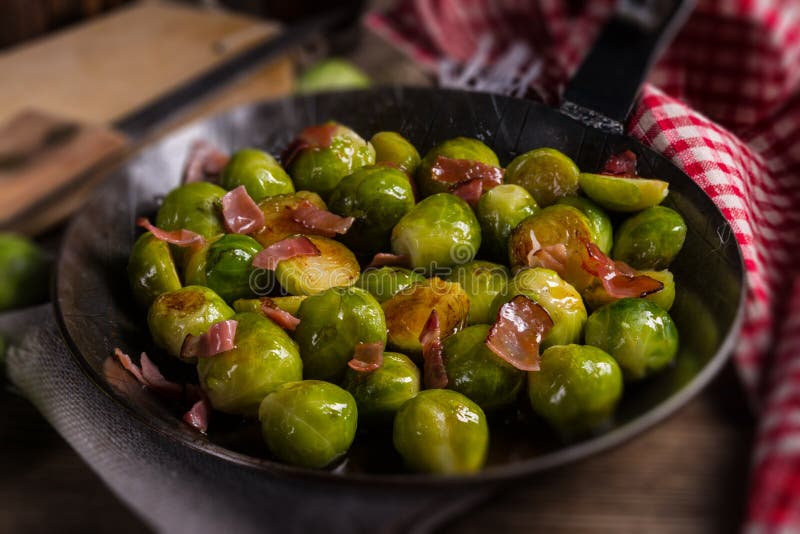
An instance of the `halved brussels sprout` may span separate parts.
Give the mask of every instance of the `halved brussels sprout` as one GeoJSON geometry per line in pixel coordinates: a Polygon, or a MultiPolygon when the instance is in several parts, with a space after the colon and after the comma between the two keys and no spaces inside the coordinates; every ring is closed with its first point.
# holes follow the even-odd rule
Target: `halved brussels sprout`
{"type": "Polygon", "coordinates": [[[258,204],[265,218],[265,224],[263,228],[252,235],[262,246],[266,247],[289,236],[297,234],[313,234],[314,232],[288,216],[287,213],[298,207],[301,202],[305,200],[318,208],[327,209],[325,202],[315,193],[307,191],[299,191],[291,195],[280,195],[264,199],[258,204]]]}
{"type": "Polygon", "coordinates": [[[166,230],[177,230],[184,229],[196,232],[207,239],[226,232],[221,218],[219,214],[218,205],[222,197],[226,194],[226,190],[216,185],[201,181],[188,183],[175,188],[165,197],[156,217],[156,227],[166,230]]]}
{"type": "MultiPolygon", "coordinates": [[[[675,285],[674,278],[671,272],[667,270],[660,271],[639,271],[639,274],[647,276],[661,282],[664,286],[663,289],[650,294],[644,297],[644,299],[654,303],[665,310],[669,311],[673,304],[675,299],[675,285]]],[[[588,287],[582,293],[585,301],[589,308],[595,310],[619,299],[608,295],[601,282],[597,280],[588,287]]]]}
{"type": "Polygon", "coordinates": [[[197,368],[200,385],[208,397],[214,409],[228,413],[246,416],[256,416],[262,400],[281,384],[302,380],[302,363],[297,346],[282,328],[264,316],[254,313],[238,313],[232,317],[238,322],[235,339],[235,349],[210,357],[198,359],[197,368]]]}
{"type": "Polygon", "coordinates": [[[156,345],[163,348],[172,356],[180,357],[180,352],[185,338],[188,334],[199,335],[206,333],[210,326],[218,322],[229,319],[234,315],[234,311],[212,290],[206,287],[196,286],[188,286],[174,291],[163,293],[154,300],[149,310],[147,320],[151,334],[156,345]]]}
{"type": "Polygon", "coordinates": [[[346,369],[342,386],[353,395],[357,403],[359,415],[362,421],[366,419],[384,420],[392,417],[406,401],[415,396],[420,390],[420,373],[415,364],[407,356],[394,352],[383,352],[383,365],[373,372],[357,372],[350,368],[346,369]]]}
{"type": "Polygon", "coordinates": [[[508,239],[513,229],[523,220],[534,213],[538,208],[537,203],[527,190],[518,185],[510,184],[502,184],[491,189],[481,196],[476,211],[477,217],[480,223],[482,234],[482,250],[490,257],[498,261],[506,261],[508,256],[508,239]]]}
{"type": "Polygon", "coordinates": [[[392,348],[417,359],[421,356],[422,347],[419,341],[419,337],[432,310],[436,309],[440,322],[441,334],[443,338],[461,329],[465,325],[469,310],[469,298],[459,284],[446,282],[438,278],[430,278],[422,282],[416,283],[398,293],[393,297],[382,304],[388,330],[388,344],[392,348]]]}
{"type": "Polygon", "coordinates": [[[457,196],[447,193],[439,193],[424,199],[403,216],[391,232],[391,245],[393,253],[409,257],[412,269],[422,270],[428,275],[432,275],[456,265],[466,263],[473,260],[481,244],[481,231],[477,220],[472,210],[466,202],[457,196]]]}
{"type": "Polygon", "coordinates": [[[416,282],[421,282],[426,279],[420,274],[405,268],[393,266],[385,266],[375,269],[368,269],[361,274],[355,285],[369,292],[381,303],[389,299],[399,292],[409,287],[416,282]]]}
{"type": "Polygon", "coordinates": [[[682,248],[687,232],[687,226],[681,215],[669,208],[662,206],[653,206],[625,220],[617,229],[612,257],[625,262],[635,269],[661,270],[667,268],[682,248]]]}
{"type": "Polygon", "coordinates": [[[601,208],[591,201],[582,197],[572,196],[560,199],[557,204],[562,204],[569,205],[578,209],[587,217],[592,240],[600,249],[604,254],[609,254],[612,248],[614,239],[612,222],[607,214],[601,208]]]}
{"type": "Polygon", "coordinates": [[[358,343],[386,342],[387,336],[386,322],[380,304],[367,292],[356,287],[342,288],[335,287],[310,297],[303,301],[298,312],[299,324],[295,332],[295,338],[299,345],[304,367],[305,378],[338,382],[342,377],[349,361],[353,356],[358,343]]]}
{"type": "Polygon", "coordinates": [[[423,159],[417,170],[416,179],[421,195],[425,197],[448,191],[450,185],[433,179],[431,170],[438,156],[479,162],[488,165],[499,167],[499,161],[496,154],[486,145],[477,139],[462,137],[458,137],[443,142],[430,150],[423,159]]]}
{"type": "Polygon", "coordinates": [[[249,297],[255,295],[255,289],[251,283],[251,276],[255,268],[251,265],[254,257],[262,250],[261,245],[251,237],[245,235],[231,234],[226,234],[191,252],[186,261],[185,278],[187,285],[202,285],[210,288],[226,301],[231,302],[237,299],[249,297]]]}
{"type": "Polygon", "coordinates": [[[293,295],[313,295],[333,287],[350,286],[354,284],[360,275],[360,267],[357,260],[351,251],[341,243],[325,237],[309,235],[308,239],[320,250],[320,256],[299,256],[280,261],[275,271],[276,278],[281,286],[289,293],[293,295]]]}
{"type": "Polygon", "coordinates": [[[418,472],[443,474],[470,473],[480,470],[486,459],[489,441],[489,432],[485,415],[481,408],[462,394],[449,390],[433,389],[421,392],[403,405],[395,417],[393,436],[394,445],[408,467],[418,472]]]}
{"type": "Polygon", "coordinates": [[[142,307],[149,307],[155,298],[163,293],[176,290],[181,288],[181,283],[168,244],[154,237],[149,231],[140,236],[134,244],[130,254],[127,269],[129,281],[134,298],[142,307]]]}
{"type": "Polygon", "coordinates": [[[608,352],[619,364],[626,380],[639,380],[652,375],[661,370],[672,362],[677,354],[679,342],[677,328],[668,313],[657,305],[644,299],[626,298],[613,302],[592,313],[587,322],[585,332],[585,342],[608,352]]]}
{"type": "Polygon", "coordinates": [[[628,212],[639,211],[659,204],[668,195],[668,183],[657,179],[648,179],[633,177],[624,177],[587,173],[581,173],[579,178],[580,188],[589,198],[604,208],[615,211],[628,212]]]}
{"type": "Polygon", "coordinates": [[[331,383],[313,380],[306,380],[281,385],[263,400],[258,411],[264,440],[269,450],[279,459],[292,465],[313,468],[326,467],[347,452],[355,437],[358,415],[355,401],[350,393],[331,383]]]}
{"type": "MultiPolygon", "coordinates": [[[[270,298],[273,304],[278,308],[293,315],[297,315],[299,308],[306,296],[279,296],[270,298]]],[[[260,298],[252,299],[239,299],[233,302],[233,307],[236,312],[241,313],[245,312],[262,313],[262,302],[260,298]]]]}
{"type": "Polygon", "coordinates": [[[609,354],[595,347],[570,344],[550,347],[541,356],[539,371],[528,373],[528,392],[533,410],[561,432],[568,435],[575,435],[595,430],[611,416],[621,396],[623,388],[622,374],[616,361],[609,354]]]}
{"type": "Polygon", "coordinates": [[[265,198],[283,194],[291,194],[295,192],[291,179],[274,157],[263,151],[251,148],[247,148],[237,151],[233,155],[223,171],[220,180],[220,184],[223,188],[231,190],[243,184],[249,195],[254,201],[258,202],[265,198]]]}
{"type": "Polygon", "coordinates": [[[497,317],[493,313],[492,307],[495,297],[506,289],[509,277],[507,268],[502,265],[489,262],[477,260],[455,267],[452,273],[447,279],[452,282],[459,283],[469,298],[470,303],[467,324],[492,324],[497,317]]]}
{"type": "Polygon", "coordinates": [[[374,134],[370,141],[376,152],[376,156],[375,160],[377,164],[389,164],[398,168],[404,172],[410,177],[413,176],[421,161],[420,155],[415,147],[399,133],[388,131],[384,131],[374,134]]]}
{"type": "Polygon", "coordinates": [[[553,204],[560,198],[576,195],[578,190],[578,178],[580,171],[574,162],[564,154],[554,148],[537,148],[516,157],[507,167],[504,179],[506,183],[520,185],[527,190],[541,207],[546,207],[553,204]]]}
{"type": "Polygon", "coordinates": [[[21,236],[9,233],[0,233],[0,311],[29,305],[46,300],[49,287],[49,261],[43,251],[38,248],[36,244],[21,236]]]}
{"type": "Polygon", "coordinates": [[[484,410],[488,410],[506,406],[514,402],[524,382],[525,372],[517,369],[499,357],[484,343],[491,327],[487,324],[478,324],[467,328],[447,338],[443,343],[445,368],[448,378],[447,387],[464,395],[476,403],[484,410]]]}

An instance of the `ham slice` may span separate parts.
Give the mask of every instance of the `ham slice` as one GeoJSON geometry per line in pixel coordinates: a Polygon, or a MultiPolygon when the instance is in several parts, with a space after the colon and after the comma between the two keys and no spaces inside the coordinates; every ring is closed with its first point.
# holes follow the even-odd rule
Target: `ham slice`
{"type": "Polygon", "coordinates": [[[484,192],[484,185],[483,180],[479,178],[475,178],[459,184],[454,187],[451,191],[451,193],[461,198],[472,207],[475,208],[484,192]]]}
{"type": "Polygon", "coordinates": [[[562,242],[554,245],[533,249],[529,252],[527,260],[530,267],[542,267],[556,271],[562,278],[566,271],[568,259],[568,252],[566,246],[562,242]]]}
{"type": "Polygon", "coordinates": [[[185,229],[170,231],[161,229],[155,226],[146,218],[142,217],[137,219],[137,225],[146,229],[155,237],[160,240],[180,247],[201,246],[205,243],[205,239],[200,235],[194,232],[185,229]]]}
{"type": "Polygon", "coordinates": [[[319,125],[311,126],[304,129],[288,146],[281,156],[281,160],[284,166],[288,167],[299,154],[306,148],[329,148],[338,129],[337,123],[325,123],[319,125]]]}
{"type": "Polygon", "coordinates": [[[291,210],[291,219],[312,231],[315,234],[329,237],[333,237],[339,234],[345,234],[356,220],[352,217],[341,217],[327,210],[319,208],[307,200],[301,200],[296,207],[291,210]]]}
{"type": "Polygon", "coordinates": [[[372,372],[378,369],[382,366],[383,361],[384,343],[379,341],[370,343],[360,343],[356,345],[353,358],[348,362],[348,366],[352,369],[358,372],[372,372]]]}
{"type": "Polygon", "coordinates": [[[597,245],[589,241],[583,241],[586,251],[586,256],[583,260],[582,266],[585,271],[599,279],[608,295],[615,298],[625,298],[630,297],[639,298],[663,289],[663,283],[647,276],[638,274],[624,262],[615,262],[601,251],[597,245]]]}
{"type": "Polygon", "coordinates": [[[226,228],[230,233],[241,234],[249,234],[257,231],[264,227],[265,221],[264,214],[253,199],[248,194],[244,185],[235,188],[224,195],[221,200],[222,212],[223,217],[226,228]]]}
{"type": "Polygon", "coordinates": [[[230,159],[229,155],[222,151],[211,143],[204,140],[195,140],[191,145],[186,163],[183,170],[182,179],[182,184],[199,181],[209,181],[216,182],[230,159]]]}
{"type": "Polygon", "coordinates": [[[423,381],[426,389],[441,389],[446,387],[448,383],[448,379],[443,360],[443,347],[441,337],[441,329],[437,311],[433,309],[420,334],[419,340],[422,345],[423,359],[423,381]]]}
{"type": "Polygon", "coordinates": [[[140,356],[140,367],[135,364],[130,357],[119,348],[114,348],[114,355],[124,368],[134,376],[139,383],[159,393],[173,395],[182,393],[184,387],[166,379],[155,364],[151,361],[145,352],[142,352],[140,356]]]}
{"type": "Polygon", "coordinates": [[[517,295],[501,307],[496,321],[489,331],[485,343],[492,352],[516,368],[525,371],[539,371],[539,349],[543,338],[549,332],[553,325],[552,319],[544,309],[529,298],[522,295],[517,295]]]}
{"type": "Polygon", "coordinates": [[[261,310],[263,314],[276,323],[285,330],[294,331],[300,322],[298,318],[286,311],[279,308],[271,298],[267,297],[261,298],[261,310]]]}
{"type": "Polygon", "coordinates": [[[445,156],[437,156],[431,169],[431,173],[433,180],[452,185],[457,185],[474,179],[478,179],[482,181],[485,189],[489,189],[494,186],[502,184],[503,175],[503,169],[479,162],[470,160],[450,158],[445,156]]]}
{"type": "Polygon", "coordinates": [[[410,258],[405,255],[398,255],[390,253],[382,253],[376,253],[366,268],[378,268],[386,266],[393,266],[408,267],[410,264],[410,258]]]}
{"type": "Polygon", "coordinates": [[[637,164],[637,157],[635,153],[630,150],[629,150],[610,156],[604,165],[601,174],[623,177],[635,178],[638,177],[637,164]]]}
{"type": "Polygon", "coordinates": [[[203,358],[215,356],[221,353],[229,351],[235,348],[235,336],[238,324],[237,320],[226,320],[213,324],[206,333],[197,336],[190,334],[186,336],[181,348],[181,359],[203,358]]]}
{"type": "Polygon", "coordinates": [[[272,270],[276,269],[280,261],[300,256],[317,256],[321,255],[320,250],[306,236],[293,236],[274,243],[258,253],[253,260],[252,265],[257,268],[272,270]]]}
{"type": "Polygon", "coordinates": [[[208,422],[211,410],[210,403],[204,394],[193,404],[190,410],[185,413],[182,420],[200,432],[204,434],[207,432],[208,426],[208,422]]]}

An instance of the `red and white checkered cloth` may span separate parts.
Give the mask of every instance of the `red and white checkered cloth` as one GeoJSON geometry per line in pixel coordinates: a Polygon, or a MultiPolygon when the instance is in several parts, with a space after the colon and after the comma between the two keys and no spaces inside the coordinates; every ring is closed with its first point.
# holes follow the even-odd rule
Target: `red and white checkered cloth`
{"type": "MultiPolygon", "coordinates": [[[[759,433],[753,466],[748,517],[744,530],[749,533],[800,532],[800,354],[800,293],[800,19],[800,0],[699,0],[696,10],[651,75],[627,128],[629,134],[674,161],[708,193],[731,223],[744,256],[749,286],[745,322],[734,357],[743,383],[760,409],[759,433]]],[[[435,71],[443,58],[464,62],[473,56],[483,35],[492,34],[498,53],[515,41],[526,41],[544,61],[543,73],[535,83],[537,91],[554,101],[586,52],[614,6],[612,0],[399,0],[388,12],[368,14],[366,25],[423,65],[435,71]]]]}

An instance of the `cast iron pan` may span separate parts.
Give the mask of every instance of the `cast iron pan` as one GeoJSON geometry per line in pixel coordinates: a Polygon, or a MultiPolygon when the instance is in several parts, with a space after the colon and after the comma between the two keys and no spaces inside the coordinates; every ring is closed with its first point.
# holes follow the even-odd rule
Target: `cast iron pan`
{"type": "Polygon", "coordinates": [[[655,26],[618,16],[608,26],[565,94],[568,101],[560,111],[539,103],[509,97],[452,90],[393,88],[317,95],[249,105],[191,125],[143,149],[101,187],[68,228],[58,266],[56,304],[63,332],[74,356],[96,384],[154,430],[197,451],[274,476],[342,482],[444,485],[510,479],[574,461],[619,443],[655,424],[692,398],[720,369],[735,343],[741,316],[744,287],[742,257],[728,224],[714,204],[689,177],[663,157],[621,133],[621,121],[627,115],[650,59],[683,13],[678,9],[663,14],[655,26]],[[139,232],[133,224],[137,216],[154,214],[160,198],[178,184],[182,164],[192,139],[207,139],[229,150],[252,145],[277,155],[301,128],[331,119],[347,124],[366,138],[381,130],[398,130],[424,153],[438,142],[460,135],[479,138],[493,148],[505,165],[517,154],[538,147],[554,147],[572,157],[582,170],[596,171],[610,154],[630,149],[639,156],[641,175],[669,181],[670,193],[664,204],[680,211],[689,226],[685,246],[672,267],[679,289],[672,313],[680,331],[681,351],[674,366],[646,383],[628,385],[613,423],[600,434],[573,443],[559,440],[520,403],[520,408],[496,417],[491,426],[491,453],[485,470],[471,477],[441,477],[406,474],[393,450],[389,433],[360,433],[347,459],[329,470],[309,470],[288,466],[271,459],[260,439],[258,425],[215,414],[207,438],[180,422],[181,408],[164,404],[108,358],[116,346],[133,355],[145,349],[160,362],[169,379],[192,380],[193,369],[163,357],[150,341],[143,311],[132,302],[125,270],[129,251],[139,232]]]}

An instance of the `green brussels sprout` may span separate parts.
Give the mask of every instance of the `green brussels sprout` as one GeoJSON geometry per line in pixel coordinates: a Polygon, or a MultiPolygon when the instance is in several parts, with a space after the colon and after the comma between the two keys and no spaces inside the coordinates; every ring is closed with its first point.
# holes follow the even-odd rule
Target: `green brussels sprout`
{"type": "Polygon", "coordinates": [[[329,147],[308,147],[301,150],[288,165],[288,170],[297,188],[318,193],[321,197],[326,198],[333,190],[340,180],[356,169],[366,165],[371,165],[375,163],[375,151],[371,144],[367,142],[351,129],[340,124],[330,122],[325,125],[333,128],[332,139],[329,147]]]}
{"type": "Polygon", "coordinates": [[[355,286],[368,291],[381,303],[385,302],[399,292],[407,288],[417,282],[421,282],[426,279],[420,274],[405,268],[393,266],[386,266],[375,269],[368,269],[361,274],[355,285],[355,286]]]}
{"type": "Polygon", "coordinates": [[[438,270],[469,262],[475,257],[481,242],[481,230],[472,210],[464,200],[448,193],[439,193],[424,199],[403,216],[391,232],[391,249],[395,254],[407,256],[413,269],[422,270],[428,275],[435,274],[438,270]]]}
{"type": "Polygon", "coordinates": [[[264,440],[270,451],[279,459],[292,465],[313,468],[322,468],[328,466],[347,452],[355,437],[358,416],[356,403],[351,394],[334,384],[313,380],[285,383],[263,399],[258,412],[264,440]]]}
{"type": "Polygon", "coordinates": [[[459,284],[444,281],[438,278],[430,278],[404,289],[382,304],[388,330],[388,346],[407,355],[419,362],[422,349],[419,337],[432,310],[436,309],[440,322],[441,334],[443,338],[461,329],[466,322],[470,304],[469,297],[459,284]]]}
{"type": "Polygon", "coordinates": [[[181,288],[181,282],[168,244],[154,237],[149,231],[140,236],[134,244],[130,254],[127,269],[130,286],[135,299],[142,307],[149,307],[155,298],[163,293],[176,290],[181,288]]]}
{"type": "Polygon", "coordinates": [[[330,211],[344,217],[354,217],[355,221],[350,231],[341,238],[345,243],[359,251],[370,253],[386,249],[392,229],[395,225],[415,204],[413,191],[407,175],[395,168],[370,165],[358,169],[341,180],[332,192],[328,204],[330,211]]]}
{"type": "Polygon", "coordinates": [[[524,295],[541,305],[550,316],[553,322],[553,327],[543,339],[542,347],[546,348],[556,345],[564,345],[579,342],[587,319],[587,312],[580,294],[574,287],[564,280],[554,271],[543,268],[531,268],[521,270],[513,277],[504,291],[496,297],[492,306],[492,317],[496,317],[502,305],[509,301],[516,295],[524,295]]]}
{"type": "Polygon", "coordinates": [[[238,151],[233,155],[223,171],[220,180],[220,184],[223,188],[231,190],[239,186],[244,185],[249,195],[254,201],[258,202],[265,198],[283,194],[291,194],[295,192],[291,179],[274,157],[263,151],[251,148],[247,148],[238,151]]]}
{"type": "Polygon", "coordinates": [[[265,219],[265,226],[252,235],[262,246],[266,247],[289,236],[297,234],[313,234],[314,232],[287,216],[288,212],[298,207],[301,202],[307,201],[319,209],[327,209],[325,202],[315,193],[307,191],[299,191],[294,194],[288,195],[280,195],[263,199],[259,204],[265,219]]]}
{"type": "Polygon", "coordinates": [[[687,227],[681,215],[669,208],[661,206],[653,206],[625,220],[617,229],[612,256],[615,260],[620,260],[625,262],[635,269],[661,270],[669,266],[683,246],[687,231],[687,227]]]}
{"type": "Polygon", "coordinates": [[[393,435],[394,445],[408,467],[418,472],[442,474],[469,473],[479,471],[485,462],[489,443],[489,432],[485,414],[479,406],[460,393],[451,390],[433,389],[421,392],[402,406],[395,417],[393,435]]]}
{"type": "Polygon", "coordinates": [[[349,361],[353,356],[358,343],[386,342],[387,336],[386,322],[380,304],[368,292],[354,287],[344,288],[334,287],[304,300],[300,307],[298,314],[300,321],[295,332],[295,338],[298,343],[303,361],[305,378],[340,382],[349,361]]]}
{"type": "Polygon", "coordinates": [[[604,208],[614,211],[627,212],[639,211],[658,204],[668,195],[668,183],[660,180],[634,177],[624,177],[587,173],[581,173],[579,179],[580,188],[589,198],[604,208]]]}
{"type": "Polygon", "coordinates": [[[262,250],[261,245],[251,237],[245,235],[231,234],[226,234],[191,252],[186,261],[185,280],[187,285],[202,285],[212,289],[227,302],[254,295],[254,290],[251,284],[251,275],[255,269],[252,265],[253,258],[262,250]]]}
{"type": "Polygon", "coordinates": [[[462,137],[458,137],[443,142],[430,150],[423,159],[416,172],[416,180],[422,197],[449,191],[449,185],[433,179],[432,168],[438,156],[456,159],[475,161],[496,167],[500,166],[497,155],[486,145],[477,139],[462,137]]]}
{"type": "Polygon", "coordinates": [[[323,91],[357,89],[368,88],[371,84],[371,80],[367,75],[351,62],[337,58],[328,58],[315,63],[299,77],[296,87],[296,91],[301,94],[309,94],[323,91]]]}
{"type": "Polygon", "coordinates": [[[490,262],[477,260],[456,267],[447,279],[452,282],[459,283],[469,298],[469,314],[467,320],[467,325],[480,324],[489,324],[494,322],[496,315],[492,314],[492,307],[495,297],[506,289],[508,282],[508,270],[504,266],[490,262]]]}
{"type": "Polygon", "coordinates": [[[560,198],[576,195],[578,190],[578,179],[580,172],[575,163],[568,157],[559,151],[552,148],[537,148],[516,157],[507,167],[504,178],[505,182],[522,186],[533,196],[539,206],[544,207],[552,205],[560,198]]]}
{"type": "Polygon", "coordinates": [[[308,239],[315,245],[320,252],[320,256],[298,256],[280,261],[275,271],[276,278],[281,286],[289,293],[293,295],[313,295],[333,287],[350,286],[354,284],[360,275],[360,267],[358,261],[350,250],[340,243],[326,237],[309,235],[308,239]]]}
{"type": "MultiPolygon", "coordinates": [[[[276,307],[293,315],[297,314],[300,306],[307,296],[279,296],[269,298],[276,307]]],[[[233,308],[238,313],[249,312],[258,313],[262,313],[262,301],[259,297],[252,299],[239,299],[233,302],[233,308]]]]}
{"type": "Polygon", "coordinates": [[[420,155],[415,147],[399,133],[388,131],[383,131],[375,134],[370,140],[376,152],[376,164],[388,164],[396,167],[404,172],[409,176],[413,176],[421,162],[420,155]]]}
{"type": "Polygon", "coordinates": [[[562,204],[569,205],[578,209],[587,217],[592,240],[600,249],[604,254],[609,254],[612,248],[613,242],[613,228],[612,223],[609,217],[601,208],[591,201],[583,197],[573,197],[561,198],[556,204],[562,204]]]}
{"type": "Polygon", "coordinates": [[[394,352],[383,352],[383,365],[373,372],[358,372],[348,367],[345,373],[342,386],[353,395],[357,403],[359,416],[362,421],[366,419],[383,420],[391,418],[405,402],[416,395],[420,390],[420,373],[415,364],[407,356],[394,352]]]}
{"type": "Polygon", "coordinates": [[[224,189],[208,182],[201,181],[188,183],[175,188],[165,197],[162,205],[158,211],[156,219],[156,227],[166,230],[175,230],[186,229],[199,234],[208,239],[226,232],[219,214],[218,205],[221,199],[227,193],[224,189]]]}
{"type": "MultiPolygon", "coordinates": [[[[667,311],[672,307],[675,299],[675,285],[674,278],[671,272],[667,270],[660,271],[639,271],[638,274],[647,276],[661,282],[664,286],[663,289],[647,295],[644,299],[652,302],[667,311]]],[[[589,308],[595,310],[619,299],[609,295],[601,283],[598,279],[582,292],[585,301],[589,308]]]]}
{"type": "Polygon", "coordinates": [[[0,311],[34,304],[46,300],[49,286],[49,261],[43,252],[32,242],[21,236],[9,233],[0,233],[0,311]]]}
{"type": "Polygon", "coordinates": [[[302,363],[297,346],[283,329],[266,317],[255,313],[238,313],[232,317],[238,322],[235,339],[235,349],[211,357],[198,359],[197,368],[200,386],[207,395],[214,409],[228,413],[246,416],[256,416],[262,400],[281,384],[302,380],[302,363]]]}
{"type": "Polygon", "coordinates": [[[522,220],[535,213],[538,208],[536,201],[523,187],[512,184],[502,184],[491,189],[482,195],[478,203],[476,213],[482,230],[482,250],[490,257],[498,261],[506,261],[508,254],[508,239],[512,231],[522,220]]]}
{"type": "Polygon", "coordinates": [[[539,371],[528,373],[528,393],[533,410],[561,432],[568,435],[580,434],[594,430],[605,422],[612,414],[622,394],[623,382],[619,365],[609,354],[595,347],[570,344],[550,347],[541,355],[539,371]]]}
{"type": "Polygon", "coordinates": [[[443,346],[445,367],[448,378],[448,388],[463,394],[485,410],[503,407],[513,403],[523,385],[526,373],[517,369],[499,357],[485,345],[485,341],[491,327],[485,323],[468,327],[445,339],[443,346]]]}
{"type": "Polygon", "coordinates": [[[619,364],[626,380],[638,380],[652,375],[670,364],[677,354],[679,343],[677,328],[668,313],[657,305],[645,299],[625,298],[616,301],[597,310],[590,315],[585,327],[585,343],[607,351],[619,364]]]}
{"type": "Polygon", "coordinates": [[[234,315],[234,311],[211,289],[199,286],[188,286],[174,291],[163,293],[154,300],[149,310],[147,320],[151,334],[156,345],[163,348],[172,356],[179,357],[185,337],[189,334],[200,335],[206,332],[210,326],[218,322],[229,319],[234,315]]]}

